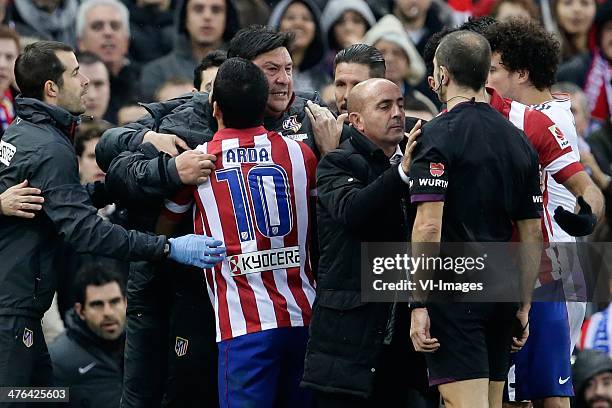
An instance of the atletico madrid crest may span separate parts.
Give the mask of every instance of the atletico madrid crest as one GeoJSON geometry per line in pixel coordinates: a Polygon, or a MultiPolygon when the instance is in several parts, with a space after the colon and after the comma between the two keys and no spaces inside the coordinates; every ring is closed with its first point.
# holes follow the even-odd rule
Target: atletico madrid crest
{"type": "Polygon", "coordinates": [[[297,121],[297,115],[293,115],[284,120],[282,125],[284,130],[290,130],[294,132],[295,134],[301,128],[302,124],[297,121]]]}
{"type": "Polygon", "coordinates": [[[445,170],[444,168],[444,164],[442,163],[430,163],[430,174],[435,177],[439,177],[443,175],[445,170]]]}
{"type": "Polygon", "coordinates": [[[175,351],[178,357],[182,357],[182,356],[186,355],[188,348],[188,340],[177,336],[176,338],[175,347],[175,351]]]}
{"type": "Polygon", "coordinates": [[[23,335],[22,340],[25,346],[29,348],[30,347],[33,345],[33,331],[26,327],[25,329],[24,327],[24,331],[23,335]]]}

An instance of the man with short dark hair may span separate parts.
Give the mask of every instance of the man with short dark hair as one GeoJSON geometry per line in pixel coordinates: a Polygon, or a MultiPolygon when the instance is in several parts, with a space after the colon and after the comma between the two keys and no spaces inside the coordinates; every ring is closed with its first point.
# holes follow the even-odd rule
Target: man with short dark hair
{"type": "Polygon", "coordinates": [[[261,69],[246,59],[233,57],[222,63],[215,79],[212,94],[213,114],[218,123],[218,129],[212,140],[195,147],[216,157],[216,168],[207,181],[196,189],[187,189],[167,202],[165,213],[158,225],[165,229],[182,214],[192,214],[191,207],[195,205],[193,220],[196,233],[220,233],[229,251],[230,261],[217,268],[204,270],[204,274],[215,310],[219,358],[218,377],[220,406],[265,406],[310,407],[313,403],[310,394],[298,386],[303,373],[304,355],[315,292],[309,238],[311,231],[310,209],[314,203],[316,158],[307,146],[265,129],[262,125],[269,98],[267,81],[261,69]]]}
{"type": "Polygon", "coordinates": [[[3,188],[16,184],[27,176],[32,186],[41,189],[44,199],[42,211],[31,220],[20,218],[3,218],[0,224],[0,253],[4,262],[0,275],[0,319],[5,330],[0,331],[0,384],[4,386],[42,386],[51,384],[51,366],[40,323],[43,313],[48,309],[56,288],[62,241],[71,245],[75,251],[93,253],[125,260],[148,260],[168,257],[182,263],[204,266],[218,262],[223,251],[220,242],[192,235],[171,239],[130,231],[104,221],[97,215],[87,190],[80,184],[76,159],[71,141],[79,121],[78,115],[85,111],[83,96],[87,93],[88,79],[80,73],[78,63],[71,47],[58,42],[36,42],[26,47],[16,62],[15,70],[16,81],[23,95],[17,101],[19,119],[8,128],[1,140],[0,181],[3,188]],[[15,333],[19,334],[20,341],[16,341],[15,333]]]}
{"type": "MultiPolygon", "coordinates": [[[[488,73],[491,52],[486,38],[470,31],[457,31],[443,38],[434,55],[433,86],[441,102],[447,104],[447,111],[424,126],[410,169],[411,185],[410,189],[411,201],[418,208],[412,232],[413,257],[422,257],[421,243],[457,242],[505,242],[511,240],[515,223],[521,241],[533,243],[532,247],[522,249],[531,261],[521,265],[521,307],[511,303],[425,303],[427,294],[417,291],[411,317],[411,338],[416,350],[426,353],[430,385],[437,385],[447,406],[466,407],[501,406],[504,384],[508,370],[510,349],[524,346],[528,333],[527,321],[531,298],[531,292],[538,269],[540,252],[532,253],[542,239],[540,228],[539,184],[537,156],[525,137],[486,102],[484,88],[488,73]],[[514,325],[517,318],[521,325],[520,334],[516,334],[514,325]],[[488,171],[473,171],[486,166],[488,171]]],[[[427,279],[426,272],[419,269],[414,275],[415,281],[427,279]]]]}
{"type": "Polygon", "coordinates": [[[227,58],[227,52],[222,50],[216,50],[207,54],[200,63],[194,70],[193,84],[195,89],[201,92],[205,92],[210,93],[212,89],[212,82],[215,77],[219,67],[227,58]]]}
{"type": "MultiPolygon", "coordinates": [[[[543,177],[542,185],[545,196],[543,232],[548,242],[575,242],[574,236],[588,235],[593,231],[598,218],[603,215],[604,199],[602,193],[579,163],[578,138],[571,109],[571,103],[567,95],[553,95],[551,91],[560,57],[560,44],[555,38],[537,23],[523,20],[511,20],[507,22],[492,24],[484,33],[492,48],[492,60],[487,84],[504,97],[513,99],[545,114],[554,123],[549,129],[559,147],[571,149],[571,154],[563,156],[544,168],[545,172],[558,168],[555,178],[543,177]],[[574,214],[577,198],[581,209],[578,214],[574,214]],[[559,174],[565,174],[565,180],[559,179],[559,174]]],[[[547,407],[570,407],[569,397],[573,396],[570,359],[584,319],[586,306],[585,302],[577,302],[573,293],[567,292],[565,296],[568,302],[536,302],[530,311],[531,337],[525,348],[514,356],[513,381],[516,395],[509,394],[510,401],[537,400],[547,407]]],[[[562,278],[551,281],[542,273],[539,282],[549,289],[555,284],[561,285],[574,270],[573,265],[562,262],[553,262],[557,266],[553,273],[562,278]]],[[[558,259],[571,259],[570,246],[555,246],[558,259]]]]}
{"type": "Polygon", "coordinates": [[[77,55],[77,59],[81,70],[90,80],[86,97],[86,109],[85,114],[99,120],[105,120],[112,121],[112,117],[107,116],[107,112],[111,94],[109,72],[105,64],[97,55],[90,52],[84,52],[77,55]]]}
{"type": "Polygon", "coordinates": [[[340,115],[347,114],[347,106],[348,96],[352,88],[359,83],[371,78],[385,78],[385,61],[381,52],[375,47],[365,44],[355,44],[338,52],[334,60],[334,87],[337,110],[340,115]]]}
{"type": "Polygon", "coordinates": [[[77,275],[74,283],[75,295],[75,303],[66,316],[66,331],[56,338],[49,346],[49,352],[53,366],[55,386],[70,387],[70,407],[81,407],[85,406],[93,408],[118,407],[120,402],[122,385],[124,331],[126,315],[125,278],[113,269],[112,265],[99,263],[87,265],[77,275]]]}

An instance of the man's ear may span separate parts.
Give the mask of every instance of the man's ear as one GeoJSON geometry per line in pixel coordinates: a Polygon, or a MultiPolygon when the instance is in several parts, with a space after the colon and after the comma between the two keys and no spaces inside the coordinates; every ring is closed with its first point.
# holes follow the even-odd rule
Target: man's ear
{"type": "Polygon", "coordinates": [[[529,81],[529,71],[527,70],[519,70],[517,71],[519,83],[525,83],[525,82],[529,81]]]}
{"type": "Polygon", "coordinates": [[[74,309],[77,314],[81,319],[81,320],[85,320],[85,317],[83,313],[83,308],[81,303],[77,302],[76,302],[74,306],[74,309]]]}
{"type": "Polygon", "coordinates": [[[222,119],[222,113],[217,102],[218,101],[213,101],[212,105],[213,109],[213,117],[218,120],[218,119],[222,119]]]}
{"type": "Polygon", "coordinates": [[[59,89],[58,88],[57,84],[50,80],[47,80],[44,85],[44,90],[43,94],[46,96],[53,98],[57,97],[59,89]]]}
{"type": "Polygon", "coordinates": [[[353,127],[361,132],[364,130],[362,116],[360,113],[356,112],[353,112],[349,113],[349,121],[350,123],[353,127]]]}

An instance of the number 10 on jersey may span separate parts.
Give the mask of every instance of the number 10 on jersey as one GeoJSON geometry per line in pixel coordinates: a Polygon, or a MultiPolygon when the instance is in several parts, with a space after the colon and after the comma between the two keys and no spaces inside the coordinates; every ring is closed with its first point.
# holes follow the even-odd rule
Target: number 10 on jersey
{"type": "Polygon", "coordinates": [[[218,182],[225,181],[228,185],[239,236],[241,242],[247,242],[255,239],[254,224],[262,235],[269,238],[286,236],[292,229],[292,214],[290,188],[286,171],[278,165],[258,165],[250,169],[247,174],[248,192],[245,183],[242,168],[234,167],[218,170],[214,173],[218,182]],[[255,215],[255,224],[251,214],[255,215]]]}

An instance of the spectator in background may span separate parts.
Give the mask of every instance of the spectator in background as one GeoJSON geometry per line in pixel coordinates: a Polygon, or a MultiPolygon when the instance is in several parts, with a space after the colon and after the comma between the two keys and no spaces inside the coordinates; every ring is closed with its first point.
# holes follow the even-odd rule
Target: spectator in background
{"type": "Polygon", "coordinates": [[[79,176],[82,184],[93,183],[97,181],[104,181],[105,174],[97,165],[95,154],[95,148],[103,132],[109,128],[109,125],[102,121],[95,121],[91,122],[84,122],[78,130],[74,140],[75,150],[77,157],[79,168],[79,176]]]}
{"type": "Polygon", "coordinates": [[[22,37],[32,37],[39,40],[53,40],[63,42],[72,46],[76,46],[75,20],[77,16],[78,0],[18,0],[10,2],[7,12],[15,25],[16,30],[22,37]]]}
{"type": "Polygon", "coordinates": [[[238,29],[238,17],[232,0],[185,0],[176,10],[178,24],[175,26],[176,36],[173,51],[165,56],[151,62],[143,67],[141,82],[142,95],[145,101],[152,101],[157,88],[167,80],[171,78],[181,78],[191,81],[193,70],[208,52],[218,49],[231,39],[238,29]]]}
{"type": "Polygon", "coordinates": [[[330,49],[326,58],[326,71],[331,74],[333,71],[333,62],[336,55],[339,51],[359,42],[365,34],[376,22],[374,15],[368,5],[364,0],[332,0],[326,5],[321,18],[321,25],[326,39],[330,49]]]}
{"type": "Polygon", "coordinates": [[[117,0],[86,0],[79,7],[76,27],[79,52],[84,52],[88,51],[98,56],[107,67],[110,75],[110,84],[111,96],[105,119],[112,123],[117,123],[117,112],[123,105],[136,102],[138,98],[139,87],[140,67],[130,62],[128,58],[128,52],[130,39],[129,22],[129,13],[125,5],[117,0]]]}
{"type": "Polygon", "coordinates": [[[552,11],[557,27],[562,46],[562,61],[566,61],[575,56],[589,52],[588,41],[589,33],[594,20],[596,9],[596,0],[552,0],[552,11]]]}
{"type": "Polygon", "coordinates": [[[142,117],[148,113],[146,109],[142,106],[135,103],[125,105],[120,108],[117,114],[117,126],[123,126],[129,123],[135,122],[142,117]]]}
{"type": "Polygon", "coordinates": [[[8,127],[15,117],[14,99],[18,92],[15,87],[14,67],[16,59],[20,52],[20,43],[18,34],[12,29],[6,26],[0,26],[0,127],[0,136],[4,131],[8,127]]]}
{"type": "Polygon", "coordinates": [[[240,27],[248,27],[252,25],[265,25],[269,18],[271,11],[270,6],[266,0],[235,0],[237,12],[240,22],[240,27]]]}
{"type": "Polygon", "coordinates": [[[319,91],[330,82],[329,76],[325,73],[324,62],[326,51],[326,43],[320,23],[321,19],[320,8],[311,0],[282,0],[274,9],[267,25],[275,30],[294,33],[294,41],[290,51],[293,64],[293,77],[295,91],[319,91]]]}
{"type": "Polygon", "coordinates": [[[157,89],[154,96],[154,101],[159,102],[166,101],[193,91],[192,81],[187,80],[182,78],[170,78],[157,89]]]}
{"type": "Polygon", "coordinates": [[[84,267],[78,274],[75,283],[76,302],[68,313],[66,320],[67,329],[48,348],[52,360],[55,386],[70,387],[70,402],[67,406],[77,408],[83,407],[98,408],[119,407],[122,390],[123,348],[126,311],[125,278],[109,265],[95,264],[84,267]]]}
{"type": "Polygon", "coordinates": [[[174,32],[173,22],[174,16],[173,11],[176,7],[178,0],[122,0],[128,9],[130,17],[130,28],[131,38],[129,54],[132,61],[139,64],[144,64],[162,56],[168,53],[172,50],[172,44],[174,32]]]}
{"type": "Polygon", "coordinates": [[[491,14],[493,18],[499,21],[506,21],[512,18],[518,18],[539,20],[539,11],[533,0],[499,0],[494,3],[491,14]]]}
{"type": "Polygon", "coordinates": [[[608,102],[612,99],[612,87],[611,83],[612,76],[612,2],[608,1],[598,9],[595,21],[595,30],[596,48],[590,53],[583,52],[561,65],[557,76],[557,80],[572,82],[583,88],[586,94],[589,111],[594,120],[606,121],[612,113],[612,103],[608,102]]]}
{"type": "Polygon", "coordinates": [[[423,55],[425,45],[430,36],[444,27],[454,25],[452,15],[449,9],[445,2],[434,0],[394,0],[393,14],[400,20],[411,41],[415,44],[419,54],[423,55]]]}
{"type": "Polygon", "coordinates": [[[85,96],[85,104],[86,108],[85,115],[91,116],[96,119],[102,119],[109,120],[106,114],[108,109],[111,94],[109,73],[107,68],[100,58],[95,54],[88,52],[77,54],[77,59],[82,73],[90,79],[87,93],[85,96]]]}
{"type": "Polygon", "coordinates": [[[217,50],[206,55],[199,65],[195,68],[194,72],[193,87],[200,92],[205,92],[210,93],[212,89],[212,83],[217,73],[219,67],[227,58],[227,51],[217,50]]]}
{"type": "Polygon", "coordinates": [[[579,353],[573,368],[573,373],[576,395],[576,408],[593,408],[608,407],[612,406],[612,359],[604,353],[593,350],[588,350],[579,353]]]}
{"type": "Polygon", "coordinates": [[[395,83],[401,90],[405,100],[408,99],[414,99],[419,100],[429,105],[432,110],[436,109],[434,103],[420,91],[416,89],[417,86],[428,89],[423,79],[425,74],[425,65],[423,60],[408,36],[403,29],[400,21],[392,15],[387,15],[369,30],[363,40],[367,44],[373,45],[380,50],[384,57],[386,64],[386,78],[395,83]]]}

